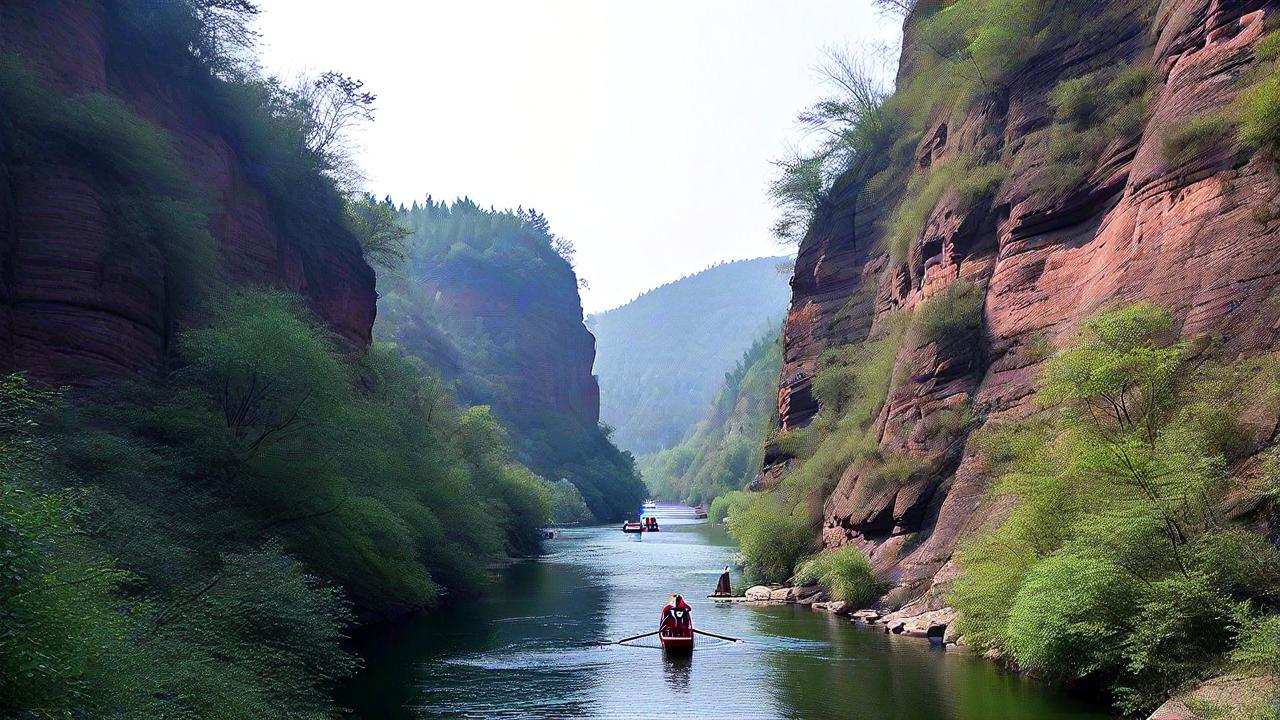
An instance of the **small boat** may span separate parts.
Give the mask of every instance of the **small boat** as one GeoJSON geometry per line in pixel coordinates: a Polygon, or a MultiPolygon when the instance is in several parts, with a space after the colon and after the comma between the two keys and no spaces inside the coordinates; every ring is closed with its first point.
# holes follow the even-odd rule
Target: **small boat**
{"type": "Polygon", "coordinates": [[[625,521],[622,526],[622,532],[627,533],[639,533],[643,532],[643,527],[641,523],[637,521],[625,521]]]}
{"type": "Polygon", "coordinates": [[[655,501],[651,500],[645,500],[642,505],[642,509],[647,510],[656,509],[657,505],[655,501]]]}
{"type": "Polygon", "coordinates": [[[703,506],[699,505],[694,508],[695,519],[708,519],[708,512],[703,506]]]}
{"type": "Polygon", "coordinates": [[[657,517],[650,516],[642,518],[642,524],[644,532],[656,532],[660,531],[657,519],[657,517]]]}
{"type": "Polygon", "coordinates": [[[684,654],[691,653],[694,647],[694,634],[691,616],[686,605],[682,607],[673,608],[669,614],[665,614],[660,625],[658,636],[664,651],[671,654],[684,654]]]}

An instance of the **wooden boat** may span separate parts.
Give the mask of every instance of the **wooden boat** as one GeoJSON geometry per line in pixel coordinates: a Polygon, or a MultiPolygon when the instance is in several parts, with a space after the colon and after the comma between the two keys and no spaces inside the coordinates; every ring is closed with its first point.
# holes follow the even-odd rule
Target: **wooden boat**
{"type": "Polygon", "coordinates": [[[702,506],[696,506],[694,509],[695,519],[708,519],[708,513],[706,509],[702,506]]]}
{"type": "Polygon", "coordinates": [[[641,523],[637,521],[625,521],[622,526],[622,532],[627,533],[639,533],[643,532],[643,527],[641,523]]]}
{"type": "Polygon", "coordinates": [[[686,609],[682,610],[678,609],[674,611],[674,616],[665,620],[660,626],[658,635],[664,651],[675,654],[691,653],[694,647],[694,634],[691,617],[686,609]]]}

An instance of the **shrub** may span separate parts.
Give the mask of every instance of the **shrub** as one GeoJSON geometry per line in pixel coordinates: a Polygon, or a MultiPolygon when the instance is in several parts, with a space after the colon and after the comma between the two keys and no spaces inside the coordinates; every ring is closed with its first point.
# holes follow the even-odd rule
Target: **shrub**
{"type": "Polygon", "coordinates": [[[1036,175],[1035,186],[1053,197],[1065,194],[1079,185],[1092,171],[1110,143],[1132,139],[1141,131],[1155,77],[1154,71],[1146,66],[1135,67],[1114,66],[1062,81],[1049,96],[1055,112],[1055,124],[1041,136],[1046,143],[1047,163],[1036,175]]]}
{"type": "Polygon", "coordinates": [[[789,508],[777,496],[757,494],[747,497],[739,504],[735,504],[728,518],[728,529],[737,541],[746,562],[746,569],[751,576],[760,582],[781,582],[791,577],[799,560],[812,551],[815,539],[808,519],[795,517],[789,508]]]}
{"type": "Polygon", "coordinates": [[[1255,534],[1225,524],[1215,513],[1228,473],[1227,453],[1248,445],[1219,409],[1269,402],[1275,375],[1253,369],[1267,365],[1251,359],[1223,366],[1215,362],[1191,361],[1187,344],[1175,340],[1171,315],[1149,304],[1106,310],[1085,323],[1079,338],[1047,361],[1039,401],[1053,411],[1039,418],[982,430],[974,440],[999,473],[994,491],[1016,501],[1004,522],[964,544],[958,557],[963,571],[951,593],[961,631],[977,645],[1004,648],[1020,664],[1052,677],[1094,679],[1103,682],[1126,713],[1142,714],[1183,686],[1209,674],[1233,648],[1245,600],[1274,610],[1280,597],[1276,550],[1255,534]]]}
{"type": "Polygon", "coordinates": [[[908,257],[912,244],[919,239],[932,212],[945,193],[953,190],[956,194],[957,212],[962,214],[991,195],[1007,176],[1005,168],[998,163],[979,163],[968,156],[948,159],[934,167],[931,171],[913,176],[902,201],[891,216],[887,233],[890,256],[901,262],[908,257]]]}
{"type": "Polygon", "coordinates": [[[550,515],[552,522],[559,524],[573,524],[589,522],[594,518],[586,505],[579,490],[567,479],[561,479],[555,482],[548,483],[548,490],[552,509],[550,515]]]}
{"type": "Polygon", "coordinates": [[[900,488],[921,477],[930,467],[926,462],[908,455],[897,453],[892,453],[886,458],[876,463],[865,473],[865,480],[870,487],[878,489],[891,488],[900,488]]]}
{"type": "Polygon", "coordinates": [[[1166,160],[1172,163],[1180,163],[1185,162],[1197,156],[1211,152],[1230,140],[1235,130],[1235,125],[1225,113],[1213,113],[1188,119],[1171,126],[1164,131],[1161,140],[1161,149],[1166,160]]]}
{"type": "Polygon", "coordinates": [[[922,341],[945,346],[976,340],[981,330],[983,319],[984,294],[981,288],[970,281],[956,280],[937,295],[924,302],[917,311],[915,326],[922,341]]]}
{"type": "Polygon", "coordinates": [[[1248,145],[1262,149],[1275,158],[1280,158],[1280,78],[1273,75],[1243,92],[1237,102],[1241,118],[1241,138],[1248,145]]]}
{"type": "Polygon", "coordinates": [[[1123,578],[1121,570],[1102,560],[1065,554],[1053,556],[1036,565],[1021,584],[1010,608],[1008,624],[1009,649],[1021,667],[1034,669],[1052,677],[1076,678],[1115,668],[1119,662],[1118,651],[1111,649],[1119,645],[1125,625],[1123,621],[1131,606],[1130,583],[1123,578]]]}
{"type": "Polygon", "coordinates": [[[884,584],[876,579],[866,555],[860,550],[850,545],[836,549],[823,551],[804,562],[796,573],[795,580],[799,585],[815,581],[828,590],[834,598],[851,604],[856,607],[864,607],[872,603],[880,593],[884,584]]]}
{"type": "Polygon", "coordinates": [[[1273,675],[1280,671],[1280,615],[1271,614],[1260,618],[1246,617],[1241,624],[1243,627],[1238,645],[1231,655],[1231,659],[1247,672],[1273,675]]]}
{"type": "Polygon", "coordinates": [[[749,495],[742,491],[733,491],[716,497],[708,509],[708,518],[711,522],[718,523],[728,517],[737,509],[745,505],[749,500],[749,495]]]}

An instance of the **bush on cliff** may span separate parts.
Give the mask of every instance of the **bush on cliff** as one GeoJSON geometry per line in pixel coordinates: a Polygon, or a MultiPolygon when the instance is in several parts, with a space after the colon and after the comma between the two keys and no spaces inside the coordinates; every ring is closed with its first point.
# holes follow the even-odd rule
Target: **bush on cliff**
{"type": "Polygon", "coordinates": [[[1000,163],[982,163],[971,157],[966,156],[948,159],[927,172],[916,173],[909,181],[904,198],[895,209],[887,227],[888,251],[895,260],[905,261],[909,255],[912,245],[920,238],[935,207],[947,192],[955,193],[957,214],[963,214],[991,195],[1005,179],[1007,172],[1000,163]]]}
{"type": "Polygon", "coordinates": [[[856,547],[847,546],[836,549],[823,551],[803,563],[795,574],[795,583],[800,584],[816,582],[829,591],[833,598],[849,603],[855,607],[864,607],[872,603],[882,590],[883,584],[875,577],[866,555],[856,547]]]}
{"type": "MultiPolygon", "coordinates": [[[[809,426],[786,433],[788,443],[797,450],[794,461],[775,488],[766,493],[748,493],[732,506],[729,515],[729,530],[739,542],[744,560],[764,579],[785,580],[816,542],[825,500],[848,467],[859,460],[879,458],[875,434],[875,421],[888,393],[896,359],[911,318],[906,314],[886,319],[881,328],[881,337],[828,350],[820,359],[813,386],[821,409],[809,426]],[[770,532],[757,531],[756,523],[767,523],[784,542],[769,543],[770,532]]],[[[907,464],[896,462],[885,477],[893,476],[907,464]]]]}
{"type": "Polygon", "coordinates": [[[976,645],[1002,648],[1023,667],[1053,678],[1094,678],[1106,685],[1126,712],[1145,712],[1222,661],[1236,641],[1242,624],[1236,620],[1249,603],[1275,611],[1280,586],[1275,573],[1257,570],[1280,560],[1276,550],[1231,527],[1218,513],[1216,502],[1228,485],[1230,461],[1250,446],[1234,417],[1247,402],[1275,402],[1278,374],[1269,359],[1225,365],[1193,361],[1190,344],[1176,341],[1169,313],[1151,306],[1141,305],[1104,312],[1087,322],[1080,338],[1048,361],[1040,400],[1049,411],[1045,417],[985,431],[978,444],[1000,473],[995,492],[1014,498],[1014,509],[1000,525],[965,545],[959,556],[963,571],[950,598],[960,613],[960,630],[976,645]]]}
{"type": "Polygon", "coordinates": [[[931,342],[943,347],[964,343],[974,344],[982,328],[985,297],[983,289],[969,280],[955,280],[940,293],[921,304],[916,313],[915,327],[924,343],[931,342]]]}
{"type": "Polygon", "coordinates": [[[807,517],[797,513],[777,496],[764,494],[752,494],[736,507],[728,519],[728,529],[737,541],[745,562],[748,575],[757,582],[782,582],[791,577],[799,560],[813,551],[816,540],[811,523],[807,517]]]}

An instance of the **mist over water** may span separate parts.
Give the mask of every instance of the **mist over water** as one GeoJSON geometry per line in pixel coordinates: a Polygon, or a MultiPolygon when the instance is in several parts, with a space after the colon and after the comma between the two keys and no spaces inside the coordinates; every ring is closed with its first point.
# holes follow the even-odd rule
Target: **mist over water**
{"type": "Polygon", "coordinates": [[[874,720],[1086,719],[1107,717],[1106,713],[1045,686],[1005,672],[972,654],[854,627],[850,621],[796,606],[758,607],[713,604],[706,596],[735,551],[723,530],[715,526],[666,520],[659,534],[623,535],[616,527],[574,529],[547,543],[547,556],[517,563],[504,570],[489,599],[447,610],[361,641],[369,665],[344,691],[342,701],[367,718],[592,717],[816,718],[874,720]],[[697,628],[749,640],[741,645],[699,636],[692,658],[666,658],[653,637],[634,643],[640,647],[604,645],[607,641],[656,629],[659,612],[669,594],[679,592],[692,604],[697,628]]]}

